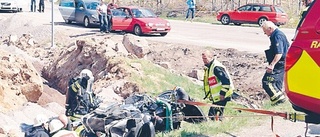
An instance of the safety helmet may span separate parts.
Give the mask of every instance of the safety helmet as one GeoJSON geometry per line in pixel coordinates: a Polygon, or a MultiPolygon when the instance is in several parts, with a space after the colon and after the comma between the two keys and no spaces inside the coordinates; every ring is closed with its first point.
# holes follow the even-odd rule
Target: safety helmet
{"type": "Polygon", "coordinates": [[[84,69],[80,72],[80,76],[81,78],[88,77],[91,79],[89,80],[93,80],[94,78],[92,72],[88,69],[84,69]]]}
{"type": "Polygon", "coordinates": [[[46,118],[46,116],[42,114],[39,114],[35,117],[33,126],[35,127],[40,126],[43,124],[48,122],[49,120],[47,116],[46,118]]]}
{"type": "Polygon", "coordinates": [[[54,119],[50,121],[49,126],[50,134],[55,132],[63,128],[64,127],[63,123],[59,120],[58,119],[54,119]]]}

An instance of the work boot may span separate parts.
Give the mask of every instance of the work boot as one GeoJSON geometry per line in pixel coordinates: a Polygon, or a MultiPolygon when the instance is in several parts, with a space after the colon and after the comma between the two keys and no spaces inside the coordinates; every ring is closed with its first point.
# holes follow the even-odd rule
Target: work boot
{"type": "Polygon", "coordinates": [[[271,99],[271,106],[275,106],[279,104],[284,103],[286,100],[285,96],[282,94],[279,95],[273,99],[271,99]]]}

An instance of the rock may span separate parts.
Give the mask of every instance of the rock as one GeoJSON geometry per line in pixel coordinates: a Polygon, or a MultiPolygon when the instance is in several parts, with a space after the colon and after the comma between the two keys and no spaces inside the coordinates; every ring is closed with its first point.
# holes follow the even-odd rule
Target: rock
{"type": "Polygon", "coordinates": [[[32,63],[17,55],[1,50],[0,53],[0,66],[2,69],[0,75],[2,78],[0,81],[2,86],[0,88],[0,92],[3,98],[0,102],[0,104],[5,104],[3,108],[12,110],[26,102],[26,101],[37,102],[42,93],[43,89],[42,84],[42,80],[36,69],[33,67],[32,63]]]}
{"type": "Polygon", "coordinates": [[[194,69],[187,75],[190,77],[194,78],[198,80],[202,80],[201,81],[203,80],[204,72],[203,70],[194,69]]]}
{"type": "Polygon", "coordinates": [[[133,54],[137,56],[139,58],[143,58],[146,54],[150,52],[150,46],[149,48],[148,43],[145,38],[138,37],[132,34],[125,34],[123,38],[123,44],[128,52],[133,54]]]}
{"type": "Polygon", "coordinates": [[[160,62],[159,65],[164,68],[167,69],[171,69],[171,65],[170,62],[160,62]]]}

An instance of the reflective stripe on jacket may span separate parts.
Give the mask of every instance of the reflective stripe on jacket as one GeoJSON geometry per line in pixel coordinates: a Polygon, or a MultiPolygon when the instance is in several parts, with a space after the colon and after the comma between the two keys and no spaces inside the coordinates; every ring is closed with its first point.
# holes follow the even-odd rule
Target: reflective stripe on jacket
{"type": "Polygon", "coordinates": [[[204,80],[204,86],[205,98],[207,98],[208,97],[210,101],[216,102],[220,101],[220,92],[226,92],[225,95],[225,97],[229,97],[232,95],[234,88],[230,75],[224,65],[222,65],[219,61],[215,60],[214,60],[210,66],[210,68],[205,67],[204,80]],[[226,72],[228,76],[230,81],[230,85],[222,85],[221,81],[214,73],[214,69],[216,66],[223,67],[226,72]],[[225,88],[229,89],[228,91],[224,91],[223,89],[225,88]]]}
{"type": "Polygon", "coordinates": [[[70,84],[71,89],[75,92],[79,92],[77,91],[81,89],[80,80],[80,79],[77,79],[71,86],[70,84]]]}

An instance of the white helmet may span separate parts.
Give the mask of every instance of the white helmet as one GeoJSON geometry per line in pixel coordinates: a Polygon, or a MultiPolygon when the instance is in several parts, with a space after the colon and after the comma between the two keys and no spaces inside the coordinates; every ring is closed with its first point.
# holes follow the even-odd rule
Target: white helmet
{"type": "Polygon", "coordinates": [[[49,126],[50,134],[55,132],[63,128],[64,127],[63,123],[59,120],[58,119],[54,119],[50,121],[49,126]]]}
{"type": "Polygon", "coordinates": [[[42,114],[39,114],[35,117],[33,126],[35,127],[40,126],[43,124],[48,122],[49,120],[46,116],[42,114]]]}
{"type": "Polygon", "coordinates": [[[83,69],[80,73],[80,77],[82,78],[88,76],[90,79],[91,80],[93,81],[94,79],[92,72],[88,69],[83,69]]]}

